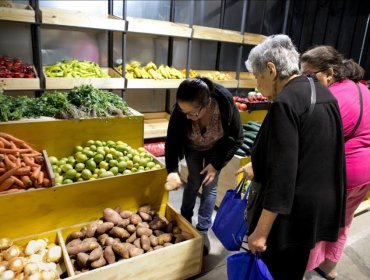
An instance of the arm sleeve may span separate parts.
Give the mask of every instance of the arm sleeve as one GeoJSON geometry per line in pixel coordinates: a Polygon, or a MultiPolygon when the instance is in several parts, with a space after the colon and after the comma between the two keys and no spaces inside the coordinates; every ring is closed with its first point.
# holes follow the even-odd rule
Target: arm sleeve
{"type": "Polygon", "coordinates": [[[182,151],[183,139],[181,139],[180,132],[178,128],[185,129],[180,123],[180,118],[179,113],[175,109],[171,115],[169,122],[165,144],[165,160],[166,168],[168,173],[174,172],[178,172],[178,166],[179,160],[182,156],[181,151],[182,151]]]}
{"type": "Polygon", "coordinates": [[[269,122],[266,140],[268,144],[266,163],[266,182],[263,208],[276,213],[283,214],[289,214],[293,204],[295,189],[296,177],[298,165],[299,145],[299,133],[298,128],[299,118],[292,108],[286,104],[280,102],[272,103],[269,114],[269,122]]]}

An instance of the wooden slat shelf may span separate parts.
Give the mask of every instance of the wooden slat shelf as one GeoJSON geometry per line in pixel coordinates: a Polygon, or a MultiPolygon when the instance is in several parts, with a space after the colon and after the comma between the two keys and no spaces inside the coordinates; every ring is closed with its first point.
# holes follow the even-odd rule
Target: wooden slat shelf
{"type": "Polygon", "coordinates": [[[36,70],[34,67],[34,72],[36,76],[35,78],[0,78],[0,88],[4,89],[5,90],[39,90],[40,88],[40,80],[37,76],[37,74],[36,70]]]}
{"type": "Polygon", "coordinates": [[[164,112],[159,112],[157,113],[145,113],[144,116],[144,139],[157,138],[161,138],[166,136],[167,135],[167,131],[169,119],[170,115],[168,113],[164,112]]]}
{"type": "Polygon", "coordinates": [[[120,31],[124,32],[126,29],[125,27],[126,25],[125,21],[117,17],[109,15],[103,16],[92,15],[78,11],[63,10],[59,9],[45,8],[41,9],[42,15],[42,23],[45,24],[76,27],[85,28],[90,28],[107,30],[120,31]]]}
{"type": "Polygon", "coordinates": [[[239,81],[238,88],[256,88],[257,86],[257,82],[253,74],[249,72],[241,72],[239,77],[239,81]]]}
{"type": "MultiPolygon", "coordinates": [[[[45,74],[46,90],[55,89],[72,89],[73,87],[85,84],[90,84],[96,88],[105,89],[123,89],[124,87],[125,81],[116,71],[111,68],[101,67],[104,72],[110,75],[110,78],[75,78],[53,77],[47,77],[45,74]]],[[[45,66],[44,69],[45,71],[45,66]]]]}
{"type": "Polygon", "coordinates": [[[262,42],[266,39],[266,36],[260,34],[248,33],[244,33],[243,40],[243,44],[257,45],[258,44],[262,42]]]}
{"type": "Polygon", "coordinates": [[[127,17],[128,25],[128,32],[139,33],[158,35],[169,36],[177,37],[190,38],[192,33],[192,29],[185,24],[157,20],[145,19],[141,18],[127,17]]]}
{"type": "Polygon", "coordinates": [[[127,89],[166,89],[177,88],[183,80],[184,79],[166,79],[162,80],[146,79],[127,79],[127,89]]]}
{"type": "Polygon", "coordinates": [[[34,23],[35,21],[35,13],[31,6],[29,5],[16,4],[12,4],[12,8],[4,7],[0,7],[0,20],[23,22],[34,23]]]}
{"type": "Polygon", "coordinates": [[[243,41],[243,35],[240,34],[240,32],[215,28],[194,25],[193,28],[193,33],[192,38],[196,39],[217,41],[235,43],[242,43],[243,41]]]}

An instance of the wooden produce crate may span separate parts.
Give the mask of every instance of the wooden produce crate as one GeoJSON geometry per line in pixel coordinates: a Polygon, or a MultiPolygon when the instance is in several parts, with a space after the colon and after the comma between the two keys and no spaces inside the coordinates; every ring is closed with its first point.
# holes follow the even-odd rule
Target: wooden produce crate
{"type": "Polygon", "coordinates": [[[11,3],[11,7],[0,7],[0,20],[23,22],[34,23],[35,21],[35,13],[31,6],[22,4],[11,3]]]}
{"type": "Polygon", "coordinates": [[[144,139],[165,137],[167,134],[168,125],[170,116],[168,113],[164,112],[161,112],[157,113],[148,113],[144,114],[144,139]]]}
{"type": "Polygon", "coordinates": [[[84,85],[89,84],[97,88],[104,89],[123,89],[125,85],[125,81],[118,72],[111,68],[101,67],[104,72],[110,76],[110,78],[85,78],[53,77],[47,77],[45,73],[45,68],[44,66],[45,81],[47,90],[54,89],[71,89],[76,86],[84,85]]]}
{"type": "MultiPolygon", "coordinates": [[[[155,280],[160,279],[186,279],[201,272],[202,259],[203,239],[197,230],[171,206],[167,204],[164,210],[165,217],[170,221],[175,221],[181,230],[192,234],[193,238],[161,249],[146,253],[142,255],[127,259],[81,274],[75,275],[69,256],[66,262],[70,277],[67,279],[81,279],[92,280],[109,279],[113,280],[124,279],[132,280],[141,279],[151,279],[155,280]]],[[[69,233],[73,231],[80,230],[82,225],[65,228],[61,230],[62,239],[65,240],[69,233]]],[[[138,208],[132,208],[131,210],[135,211],[138,208]]],[[[127,209],[126,207],[121,209],[127,209]]]]}
{"type": "Polygon", "coordinates": [[[2,88],[5,90],[39,90],[40,88],[40,80],[34,67],[35,78],[0,78],[0,88],[2,88]]]}
{"type": "Polygon", "coordinates": [[[97,15],[93,15],[79,11],[66,10],[49,8],[41,8],[42,18],[42,23],[45,24],[76,27],[89,28],[108,30],[119,31],[123,32],[126,31],[126,22],[118,17],[110,15],[103,15],[99,16],[97,15]]]}
{"type": "MultiPolygon", "coordinates": [[[[250,162],[250,157],[243,157],[235,155],[230,161],[221,171],[219,178],[217,192],[216,202],[216,206],[219,207],[224,197],[227,190],[236,187],[237,181],[238,183],[242,176],[236,176],[235,173],[239,168],[250,162]]],[[[180,176],[183,181],[187,182],[188,173],[188,169],[185,162],[180,163],[180,176]]]]}

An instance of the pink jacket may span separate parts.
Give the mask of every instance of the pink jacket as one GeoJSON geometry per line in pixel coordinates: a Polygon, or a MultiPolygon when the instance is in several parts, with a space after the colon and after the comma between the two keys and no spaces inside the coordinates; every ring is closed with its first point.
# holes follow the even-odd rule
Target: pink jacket
{"type": "MultiPolygon", "coordinates": [[[[346,170],[347,174],[347,189],[353,189],[370,183],[370,91],[365,85],[359,84],[362,93],[363,101],[363,113],[362,120],[354,135],[350,139],[345,142],[346,170]]],[[[349,80],[345,80],[343,81],[332,84],[329,88],[338,101],[343,124],[344,132],[345,136],[349,135],[356,124],[358,120],[360,111],[359,97],[357,88],[353,82],[349,80]]]]}

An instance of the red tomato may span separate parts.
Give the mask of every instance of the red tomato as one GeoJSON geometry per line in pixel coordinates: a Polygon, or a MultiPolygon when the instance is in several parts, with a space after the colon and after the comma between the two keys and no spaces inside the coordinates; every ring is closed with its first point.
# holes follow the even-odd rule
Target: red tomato
{"type": "Polygon", "coordinates": [[[245,111],[247,110],[247,105],[243,103],[241,104],[240,105],[240,110],[245,111]]]}

